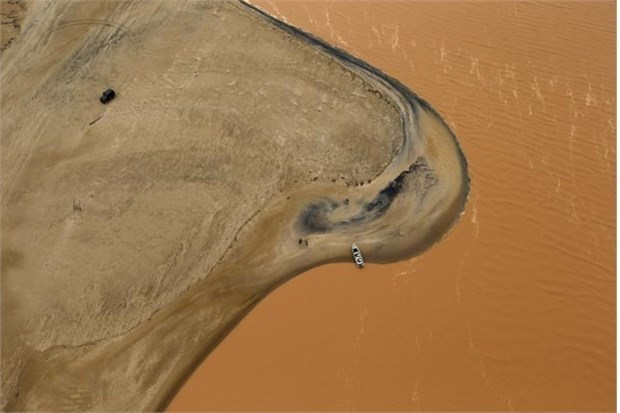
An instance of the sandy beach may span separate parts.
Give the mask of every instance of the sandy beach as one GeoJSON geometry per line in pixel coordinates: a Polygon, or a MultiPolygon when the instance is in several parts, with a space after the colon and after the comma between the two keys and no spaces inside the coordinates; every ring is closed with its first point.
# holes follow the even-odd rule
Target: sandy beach
{"type": "Polygon", "coordinates": [[[186,378],[254,306],[273,290],[305,270],[324,263],[350,260],[350,244],[357,241],[369,262],[388,262],[413,257],[440,240],[461,215],[470,189],[466,160],[453,133],[435,110],[396,79],[306,33],[285,24],[242,2],[62,2],[27,2],[18,35],[2,52],[2,187],[2,406],[4,410],[152,410],[164,408],[186,378]],[[119,96],[105,107],[98,102],[99,93],[113,86],[119,96]]]}

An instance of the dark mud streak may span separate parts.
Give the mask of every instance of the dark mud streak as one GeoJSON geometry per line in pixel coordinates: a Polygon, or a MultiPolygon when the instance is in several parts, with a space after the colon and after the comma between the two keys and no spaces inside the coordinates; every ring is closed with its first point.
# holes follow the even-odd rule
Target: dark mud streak
{"type": "Polygon", "coordinates": [[[332,222],[328,216],[340,207],[345,207],[349,204],[345,201],[340,202],[329,198],[325,198],[307,205],[300,214],[298,225],[301,231],[306,234],[323,233],[345,228],[350,225],[370,222],[379,218],[388,210],[396,198],[406,190],[414,192],[420,200],[439,182],[437,177],[428,165],[424,157],[420,156],[408,169],[402,172],[375,196],[373,200],[362,205],[360,211],[348,219],[332,222]]]}
{"type": "Polygon", "coordinates": [[[318,201],[308,204],[302,211],[299,218],[299,225],[302,232],[307,234],[314,233],[323,233],[331,231],[335,225],[330,222],[328,215],[341,205],[332,199],[328,198],[325,198],[318,201]]]}
{"type": "MultiPolygon", "coordinates": [[[[408,169],[400,173],[398,177],[393,180],[376,196],[374,200],[364,206],[364,212],[374,214],[373,219],[386,212],[394,200],[403,190],[407,182],[410,182],[412,177],[422,176],[426,183],[430,185],[424,191],[437,184],[438,180],[436,176],[432,171],[424,158],[420,156],[412,163],[408,169]]],[[[422,193],[418,195],[426,195],[422,193]]]]}

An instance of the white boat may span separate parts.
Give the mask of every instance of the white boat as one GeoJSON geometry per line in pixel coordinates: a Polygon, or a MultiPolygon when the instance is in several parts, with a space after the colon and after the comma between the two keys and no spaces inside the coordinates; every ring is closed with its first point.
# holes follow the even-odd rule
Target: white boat
{"type": "Polygon", "coordinates": [[[365,264],[361,251],[358,246],[354,243],[352,245],[352,253],[353,259],[358,269],[359,268],[363,268],[365,264]]]}

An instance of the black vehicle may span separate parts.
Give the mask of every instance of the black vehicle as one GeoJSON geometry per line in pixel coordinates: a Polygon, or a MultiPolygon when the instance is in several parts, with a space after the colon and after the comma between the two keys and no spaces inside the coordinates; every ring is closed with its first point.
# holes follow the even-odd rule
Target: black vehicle
{"type": "Polygon", "coordinates": [[[115,98],[116,94],[114,90],[112,89],[108,89],[103,92],[101,98],[100,96],[100,101],[102,104],[106,104],[115,98]]]}

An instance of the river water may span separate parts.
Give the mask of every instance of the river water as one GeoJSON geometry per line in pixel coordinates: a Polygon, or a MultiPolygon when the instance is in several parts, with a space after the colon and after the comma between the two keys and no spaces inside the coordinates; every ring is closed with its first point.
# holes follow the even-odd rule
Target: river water
{"type": "Polygon", "coordinates": [[[346,50],[399,79],[436,108],[456,134],[469,161],[472,190],[465,214],[443,241],[419,257],[392,265],[369,265],[361,272],[350,263],[323,266],[296,277],[261,302],[202,364],[173,401],[169,410],[402,410],[518,411],[615,410],[616,313],[615,246],[616,131],[615,2],[348,2],[256,1],[257,6],[346,50]]]}

